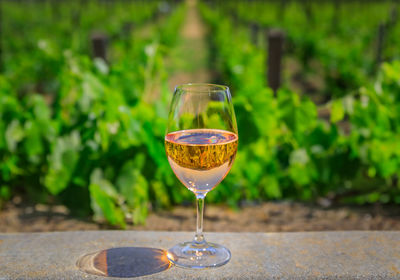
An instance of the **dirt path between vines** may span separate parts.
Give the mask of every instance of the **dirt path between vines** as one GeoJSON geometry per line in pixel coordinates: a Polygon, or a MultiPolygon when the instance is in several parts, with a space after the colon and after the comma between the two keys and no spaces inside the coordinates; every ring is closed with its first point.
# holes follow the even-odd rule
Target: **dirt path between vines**
{"type": "Polygon", "coordinates": [[[186,16],[179,41],[176,47],[172,52],[170,59],[168,63],[172,73],[169,80],[169,85],[170,89],[174,89],[176,85],[187,83],[209,83],[213,81],[213,74],[208,67],[209,55],[209,49],[207,45],[206,38],[208,31],[198,12],[196,0],[186,0],[187,10],[186,16]]]}
{"type": "MultiPolygon", "coordinates": [[[[306,204],[287,202],[273,202],[243,207],[239,212],[224,206],[206,205],[204,226],[206,231],[229,232],[271,232],[316,231],[356,230],[400,230],[400,208],[396,206],[366,206],[358,207],[346,206],[326,208],[306,204]]],[[[20,201],[17,197],[5,205],[4,209],[0,211],[0,232],[34,232],[114,229],[106,224],[97,224],[88,219],[84,220],[72,217],[64,206],[31,205],[20,201]]],[[[178,206],[169,211],[154,212],[150,214],[145,225],[128,225],[127,230],[195,231],[195,210],[194,206],[178,206]]]]}

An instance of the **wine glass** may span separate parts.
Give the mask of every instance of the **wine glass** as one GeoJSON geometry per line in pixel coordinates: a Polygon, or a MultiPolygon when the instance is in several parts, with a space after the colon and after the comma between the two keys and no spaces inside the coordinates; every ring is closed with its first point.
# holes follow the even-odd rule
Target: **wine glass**
{"type": "Polygon", "coordinates": [[[203,233],[203,216],[204,200],[207,194],[223,180],[231,168],[236,155],[238,139],[236,119],[228,87],[214,84],[184,84],[176,87],[170,107],[167,132],[165,138],[165,148],[169,163],[177,178],[190,190],[195,194],[197,207],[197,230],[193,240],[175,245],[169,250],[167,255],[170,261],[181,267],[194,268],[216,267],[225,264],[230,260],[231,254],[228,249],[220,245],[206,242],[203,233]]]}

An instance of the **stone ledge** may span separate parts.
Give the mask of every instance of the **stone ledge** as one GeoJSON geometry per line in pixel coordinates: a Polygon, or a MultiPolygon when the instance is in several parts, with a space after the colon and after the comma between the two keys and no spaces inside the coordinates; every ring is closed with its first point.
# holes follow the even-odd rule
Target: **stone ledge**
{"type": "MultiPolygon", "coordinates": [[[[172,267],[164,271],[145,276],[146,279],[310,279],[400,279],[400,232],[396,231],[377,232],[365,231],[353,232],[314,232],[292,233],[206,233],[207,240],[223,244],[231,250],[232,258],[228,264],[219,268],[203,270],[191,270],[172,267]]],[[[0,279],[103,279],[103,277],[86,274],[77,269],[76,262],[82,255],[105,249],[119,247],[144,247],[166,249],[181,241],[191,240],[193,233],[179,232],[114,231],[88,231],[86,232],[72,232],[0,234],[0,279]]]]}

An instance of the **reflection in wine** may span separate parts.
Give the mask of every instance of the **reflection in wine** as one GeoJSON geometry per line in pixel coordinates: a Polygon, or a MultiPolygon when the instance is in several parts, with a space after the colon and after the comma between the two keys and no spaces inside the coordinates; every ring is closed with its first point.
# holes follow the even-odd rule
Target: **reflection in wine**
{"type": "Polygon", "coordinates": [[[189,189],[197,195],[204,195],[215,187],[218,183],[224,179],[231,167],[235,157],[237,149],[238,138],[236,134],[227,131],[214,129],[193,129],[168,133],[165,138],[166,151],[170,165],[179,180],[189,189]]]}

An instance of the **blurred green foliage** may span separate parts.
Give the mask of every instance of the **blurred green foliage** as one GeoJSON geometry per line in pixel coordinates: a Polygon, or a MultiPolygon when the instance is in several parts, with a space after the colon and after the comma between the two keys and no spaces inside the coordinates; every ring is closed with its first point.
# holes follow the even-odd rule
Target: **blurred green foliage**
{"type": "MultiPolygon", "coordinates": [[[[243,26],[248,30],[250,22],[259,24],[262,30],[273,28],[280,28],[286,32],[286,49],[285,56],[292,57],[300,64],[302,76],[317,75],[323,78],[324,85],[322,92],[328,97],[341,97],[352,92],[356,94],[359,88],[369,82],[376,73],[377,65],[378,33],[379,25],[383,25],[383,40],[381,57],[383,61],[400,59],[400,26],[398,17],[399,9],[398,5],[392,1],[255,1],[226,1],[219,5],[220,17],[236,17],[236,30],[243,26]]],[[[259,39],[261,46],[266,39],[263,33],[259,39]]]]}
{"type": "Polygon", "coordinates": [[[216,66],[233,88],[233,98],[239,127],[239,147],[236,162],[230,173],[220,186],[208,195],[209,199],[216,201],[229,201],[233,206],[241,199],[260,200],[290,198],[308,201],[323,197],[358,203],[389,202],[400,203],[400,185],[397,179],[400,171],[400,158],[398,152],[400,121],[398,96],[400,96],[400,61],[384,64],[377,78],[372,83],[367,82],[355,94],[350,91],[342,98],[336,99],[326,105],[330,110],[332,118],[328,121],[318,118],[316,105],[308,99],[286,89],[279,90],[275,98],[272,91],[265,86],[265,60],[264,51],[250,43],[248,30],[236,26],[229,17],[223,17],[218,10],[202,5],[201,9],[203,17],[211,27],[212,36],[211,41],[216,51],[216,66]],[[350,133],[344,130],[344,125],[350,126],[350,133]]]}
{"type": "MultiPolygon", "coordinates": [[[[159,7],[153,3],[131,2],[111,4],[98,8],[92,0],[88,5],[92,11],[80,21],[84,27],[79,32],[74,30],[74,25],[70,24],[69,12],[80,8],[81,2],[60,4],[59,11],[66,15],[53,27],[49,23],[55,21],[50,16],[39,17],[47,2],[32,3],[31,23],[48,24],[55,32],[43,31],[43,26],[34,26],[24,38],[13,36],[5,50],[5,72],[0,77],[0,164],[1,179],[0,200],[9,199],[11,194],[18,189],[25,191],[33,199],[46,201],[48,194],[55,196],[77,214],[86,215],[93,211],[96,219],[105,219],[113,225],[124,227],[127,218],[136,223],[142,223],[146,217],[150,201],[155,201],[154,207],[166,206],[181,201],[180,192],[171,197],[168,187],[177,184],[166,159],[163,144],[169,99],[164,62],[164,57],[175,42],[185,13],[184,6],[176,7],[172,13],[144,26],[144,22],[152,17],[159,7]],[[109,28],[111,64],[99,58],[91,59],[89,35],[95,23],[101,22],[101,16],[112,14],[111,23],[103,26],[109,28]],[[132,18],[140,28],[148,28],[150,37],[131,36],[117,37],[123,22],[137,14],[132,18]],[[85,36],[79,44],[69,46],[64,31],[85,36]],[[152,90],[160,93],[155,101],[145,101],[146,97],[152,90]],[[160,89],[154,89],[153,84],[161,84],[160,89]],[[109,10],[119,13],[120,17],[113,15],[109,10]],[[38,47],[28,47],[37,43],[38,47]],[[138,9],[144,13],[136,13],[138,9]]],[[[7,13],[15,13],[8,23],[14,32],[27,32],[20,25],[21,4],[8,2],[3,6],[7,13]]]]}
{"type": "MultiPolygon", "coordinates": [[[[166,57],[174,46],[185,15],[184,5],[172,6],[173,11],[149,22],[159,10],[158,2],[74,0],[53,5],[51,1],[29,1],[23,10],[18,2],[3,0],[4,30],[3,52],[4,70],[0,76],[0,202],[10,199],[13,194],[22,191],[33,200],[47,202],[49,195],[68,206],[74,213],[84,215],[92,212],[96,220],[106,219],[110,224],[122,227],[128,222],[143,223],[150,208],[166,207],[193,199],[193,195],[180,185],[170,168],[166,158],[163,144],[170,93],[167,87],[166,57]],[[109,64],[101,59],[90,59],[90,33],[98,29],[109,35],[109,64]],[[156,83],[161,84],[157,98],[149,99],[156,83]],[[126,31],[133,22],[133,31],[126,31]],[[87,8],[91,13],[82,13],[87,8]]],[[[265,84],[265,52],[249,42],[249,31],[244,28],[238,28],[217,10],[201,4],[201,11],[213,34],[210,38],[214,52],[215,65],[227,84],[231,85],[239,129],[239,151],[233,169],[221,185],[208,195],[209,202],[227,202],[234,207],[242,200],[292,199],[311,200],[325,196],[356,203],[391,202],[400,203],[400,188],[398,178],[400,167],[399,143],[400,115],[400,62],[385,63],[376,79],[371,80],[372,57],[365,57],[359,52],[372,42],[366,31],[354,49],[340,44],[332,37],[325,46],[320,44],[325,35],[322,27],[307,33],[298,21],[306,20],[293,5],[285,12],[284,27],[288,30],[290,43],[299,47],[291,52],[307,65],[313,57],[328,57],[321,60],[327,73],[337,72],[345,85],[328,105],[331,113],[328,121],[318,119],[316,105],[308,99],[286,89],[279,91],[276,97],[265,84]],[[344,125],[350,125],[350,132],[343,131],[344,125]]],[[[256,2],[239,16],[259,20],[268,25],[277,23],[264,10],[278,6],[256,2]]],[[[333,33],[356,40],[342,23],[333,33]]],[[[396,58],[398,48],[386,47],[387,56],[396,58]]],[[[398,37],[390,35],[388,40],[398,46],[398,37]]],[[[326,8],[321,10],[321,16],[330,10],[326,8]]],[[[372,16],[370,22],[377,22],[372,16]]]]}

